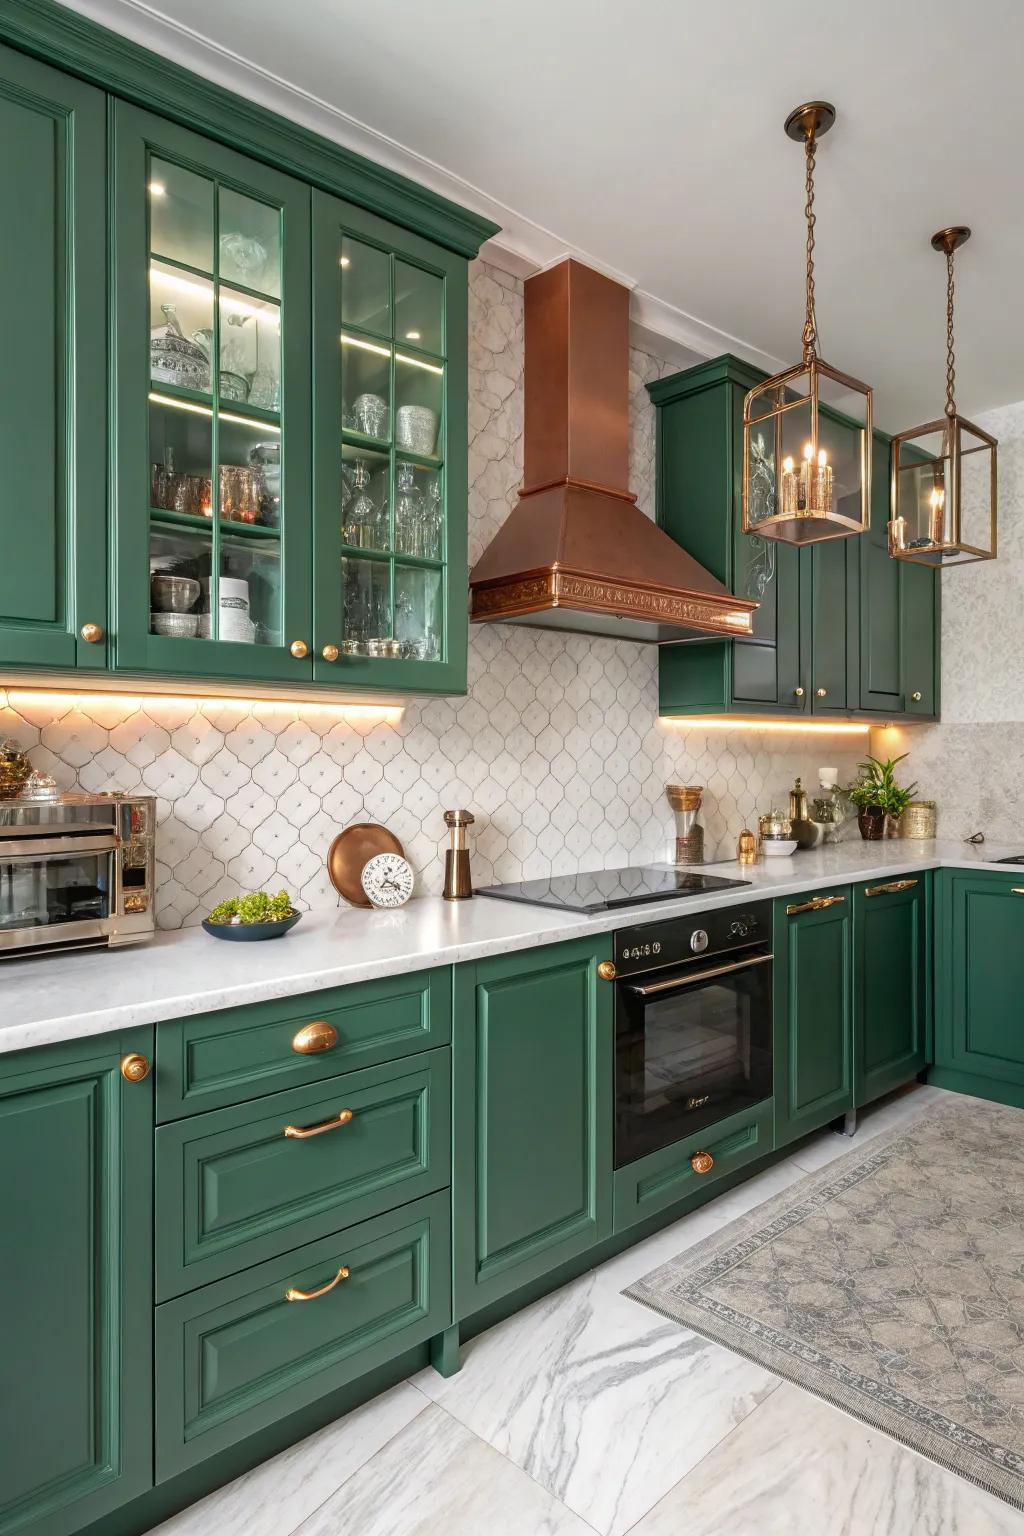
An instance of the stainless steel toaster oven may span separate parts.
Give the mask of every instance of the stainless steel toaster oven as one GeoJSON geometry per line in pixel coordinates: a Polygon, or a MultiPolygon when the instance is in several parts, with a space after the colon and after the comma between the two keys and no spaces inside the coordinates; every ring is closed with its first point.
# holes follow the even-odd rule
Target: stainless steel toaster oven
{"type": "Polygon", "coordinates": [[[0,798],[0,957],[10,957],[87,945],[119,945],[144,940],[154,933],[155,803],[154,797],[116,794],[68,794],[44,803],[0,798]]]}

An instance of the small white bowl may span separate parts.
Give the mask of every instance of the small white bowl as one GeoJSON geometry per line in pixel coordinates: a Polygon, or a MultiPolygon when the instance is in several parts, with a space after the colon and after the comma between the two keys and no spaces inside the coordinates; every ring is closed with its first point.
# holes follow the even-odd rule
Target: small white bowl
{"type": "Polygon", "coordinates": [[[787,856],[792,854],[797,846],[797,840],[762,838],[762,851],[767,856],[787,856]]]}

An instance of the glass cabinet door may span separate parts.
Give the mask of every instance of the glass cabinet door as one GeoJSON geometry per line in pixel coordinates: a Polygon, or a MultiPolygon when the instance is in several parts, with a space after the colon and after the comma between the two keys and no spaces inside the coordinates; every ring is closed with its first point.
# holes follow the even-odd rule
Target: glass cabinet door
{"type": "Polygon", "coordinates": [[[466,261],[323,193],[314,193],[314,293],[315,449],[314,582],[315,680],[346,686],[456,693],[465,689],[466,605],[466,261]]]}
{"type": "Polygon", "coordinates": [[[311,523],[309,499],[309,192],[302,185],[183,129],[118,103],[116,110],[117,422],[117,620],[115,640],[118,666],[185,676],[307,681],[311,678],[311,523]]]}

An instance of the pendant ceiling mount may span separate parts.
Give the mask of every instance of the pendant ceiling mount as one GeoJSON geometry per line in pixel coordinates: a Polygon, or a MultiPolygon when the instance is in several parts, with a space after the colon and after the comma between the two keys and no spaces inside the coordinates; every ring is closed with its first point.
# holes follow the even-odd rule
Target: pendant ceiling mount
{"type": "Polygon", "coordinates": [[[946,337],[947,348],[946,397],[943,417],[894,436],[892,443],[891,515],[888,529],[889,551],[893,558],[943,568],[997,557],[997,440],[958,414],[955,401],[954,298],[954,253],[968,241],[972,231],[966,226],[948,226],[931,236],[931,247],[946,257],[947,274],[946,337]]]}
{"type": "Polygon", "coordinates": [[[814,271],[815,236],[814,181],[818,140],[834,126],[837,111],[829,102],[815,101],[794,108],[785,121],[786,136],[805,145],[805,308],[801,362],[769,378],[748,393],[744,402],[743,531],[750,535],[799,545],[862,533],[869,527],[872,423],[872,388],[820,358],[814,271]]]}

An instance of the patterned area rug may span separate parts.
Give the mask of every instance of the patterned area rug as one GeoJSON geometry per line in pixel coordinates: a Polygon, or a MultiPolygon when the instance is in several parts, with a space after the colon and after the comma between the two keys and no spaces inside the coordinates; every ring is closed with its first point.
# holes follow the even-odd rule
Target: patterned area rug
{"type": "Polygon", "coordinates": [[[908,1127],[872,1139],[645,1277],[624,1293],[776,1372],[1024,1509],[1024,1111],[966,1097],[927,1111],[908,1127]]]}

